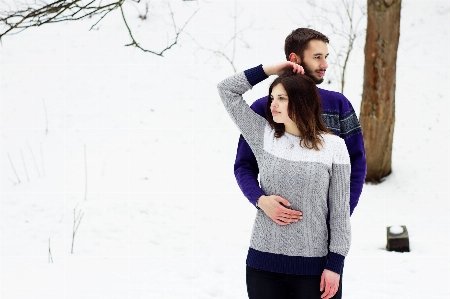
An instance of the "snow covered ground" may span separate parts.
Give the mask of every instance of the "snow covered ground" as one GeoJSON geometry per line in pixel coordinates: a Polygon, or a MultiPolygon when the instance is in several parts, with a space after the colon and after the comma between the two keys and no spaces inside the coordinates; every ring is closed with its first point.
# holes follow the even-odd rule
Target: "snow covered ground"
{"type": "MultiPolygon", "coordinates": [[[[116,298],[245,298],[245,260],[255,210],[240,192],[232,172],[238,133],[221,104],[216,89],[216,82],[232,74],[231,65],[198,46],[192,38],[205,47],[219,48],[232,34],[234,1],[212,1],[202,3],[200,10],[186,29],[189,34],[162,58],[123,46],[130,41],[117,12],[105,19],[98,30],[88,32],[91,22],[51,25],[31,29],[2,40],[0,69],[1,123],[1,186],[0,224],[1,250],[0,297],[5,299],[116,298]],[[74,211],[83,213],[71,254],[74,211]],[[49,239],[53,263],[49,263],[49,239]]],[[[450,6],[447,1],[404,1],[397,69],[396,118],[392,174],[381,185],[365,185],[359,204],[352,217],[353,240],[351,250],[345,263],[344,298],[450,298],[449,206],[450,132],[449,98],[450,6]],[[386,226],[406,225],[409,230],[411,253],[386,252],[386,226]]],[[[249,48],[239,41],[236,51],[236,67],[240,71],[258,64],[284,60],[283,40],[292,29],[309,25],[291,7],[301,7],[298,1],[238,1],[243,10],[238,20],[241,28],[251,27],[242,34],[249,48]]],[[[350,63],[345,92],[359,114],[362,87],[363,39],[355,50],[350,63]]],[[[140,23],[137,17],[133,23],[142,42],[165,40],[164,26],[151,21],[140,23]]],[[[265,94],[269,79],[245,96],[248,103],[265,94]]],[[[187,17],[194,3],[176,4],[172,1],[176,16],[187,17]]],[[[336,80],[321,87],[337,90],[336,80]]]]}

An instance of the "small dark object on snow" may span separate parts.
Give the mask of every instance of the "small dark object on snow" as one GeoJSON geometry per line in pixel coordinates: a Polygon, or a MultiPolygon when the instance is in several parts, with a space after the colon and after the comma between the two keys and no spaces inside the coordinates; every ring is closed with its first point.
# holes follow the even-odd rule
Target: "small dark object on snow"
{"type": "Polygon", "coordinates": [[[400,226],[403,228],[403,232],[397,234],[390,231],[391,227],[387,227],[387,244],[386,248],[388,251],[405,252],[410,252],[408,232],[406,226],[400,226]]]}

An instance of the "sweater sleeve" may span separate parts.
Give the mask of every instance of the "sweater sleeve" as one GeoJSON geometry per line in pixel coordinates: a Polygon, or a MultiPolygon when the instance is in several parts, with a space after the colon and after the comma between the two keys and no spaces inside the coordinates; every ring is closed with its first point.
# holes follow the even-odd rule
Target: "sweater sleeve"
{"type": "Polygon", "coordinates": [[[366,173],[366,161],[363,136],[360,124],[351,104],[345,96],[341,95],[345,99],[346,111],[347,112],[340,114],[340,135],[345,141],[348,151],[350,157],[351,167],[350,201],[350,214],[352,214],[358,203],[364,184],[366,173]]]}
{"type": "Polygon", "coordinates": [[[334,150],[333,157],[332,171],[330,180],[329,191],[330,227],[330,251],[327,258],[327,263],[325,268],[339,274],[342,272],[343,265],[345,257],[348,253],[350,246],[351,239],[350,210],[349,200],[350,194],[350,158],[345,143],[342,139],[337,139],[336,145],[334,150]]]}
{"type": "MultiPolygon", "coordinates": [[[[260,186],[258,181],[259,169],[256,158],[248,144],[242,135],[241,135],[239,139],[234,166],[234,174],[237,182],[242,192],[251,203],[256,207],[258,199],[262,196],[266,195],[260,186]]],[[[263,117],[265,117],[265,108],[267,100],[267,96],[254,102],[250,107],[254,111],[263,117]]]]}
{"type": "Polygon", "coordinates": [[[359,201],[360,196],[364,185],[366,174],[366,158],[365,153],[363,136],[361,130],[357,133],[352,135],[345,138],[345,142],[350,156],[351,164],[351,173],[350,196],[350,214],[352,215],[359,201]]]}
{"type": "Polygon", "coordinates": [[[251,109],[243,99],[242,95],[252,88],[246,73],[242,72],[221,81],[218,85],[219,94],[224,105],[228,113],[233,121],[239,129],[257,157],[262,148],[263,140],[264,128],[267,122],[265,119],[253,111],[251,109]]]}

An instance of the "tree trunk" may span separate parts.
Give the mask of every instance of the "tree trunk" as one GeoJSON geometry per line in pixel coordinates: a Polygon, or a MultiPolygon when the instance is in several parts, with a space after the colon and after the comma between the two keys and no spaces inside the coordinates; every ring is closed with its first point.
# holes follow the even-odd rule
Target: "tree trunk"
{"type": "Polygon", "coordinates": [[[368,19],[365,49],[364,83],[361,107],[360,120],[364,137],[367,165],[367,171],[366,182],[380,183],[383,178],[391,173],[391,163],[393,138],[395,118],[395,102],[396,68],[397,52],[399,39],[400,21],[401,0],[368,0],[368,19]]]}

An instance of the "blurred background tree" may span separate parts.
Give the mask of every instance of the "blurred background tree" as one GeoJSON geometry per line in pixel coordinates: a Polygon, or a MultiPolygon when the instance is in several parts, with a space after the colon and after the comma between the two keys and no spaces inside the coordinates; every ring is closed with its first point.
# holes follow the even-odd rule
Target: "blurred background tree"
{"type": "Polygon", "coordinates": [[[391,173],[393,136],[395,120],[396,65],[400,31],[400,22],[401,0],[367,0],[368,17],[365,50],[364,81],[360,117],[360,121],[364,136],[367,165],[367,171],[366,182],[380,183],[382,179],[391,173]]]}

